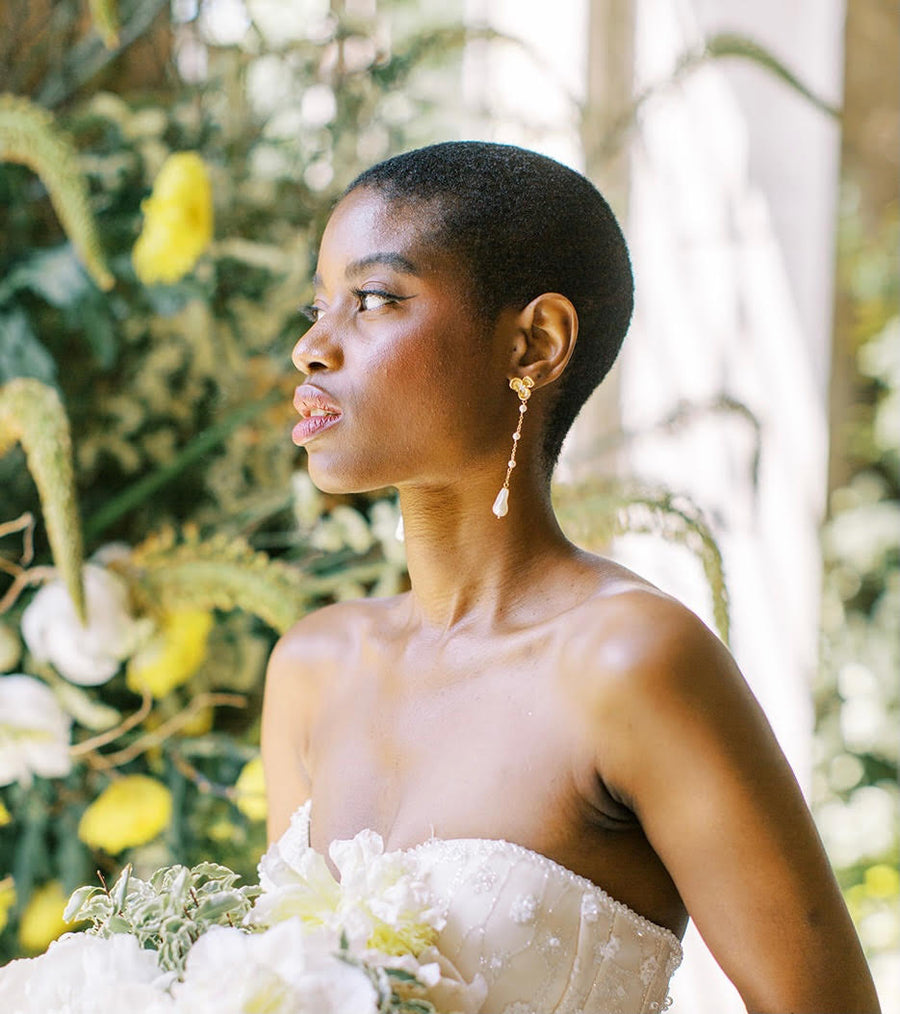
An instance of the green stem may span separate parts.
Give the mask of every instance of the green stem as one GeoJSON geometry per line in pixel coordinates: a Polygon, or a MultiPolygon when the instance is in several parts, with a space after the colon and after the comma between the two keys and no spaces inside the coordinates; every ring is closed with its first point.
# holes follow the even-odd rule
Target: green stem
{"type": "Polygon", "coordinates": [[[259,402],[242,406],[220,421],[200,433],[184,447],[174,460],[146,476],[124,490],[97,510],[85,525],[86,540],[92,544],[109,527],[123,516],[144,503],[161,489],[179,476],[183,471],[225,440],[235,429],[254,418],[284,396],[281,391],[273,391],[259,402]]]}

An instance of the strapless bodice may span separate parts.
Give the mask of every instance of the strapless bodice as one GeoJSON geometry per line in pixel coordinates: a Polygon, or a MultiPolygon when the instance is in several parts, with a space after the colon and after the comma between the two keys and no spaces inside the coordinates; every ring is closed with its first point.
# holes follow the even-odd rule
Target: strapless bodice
{"type": "MultiPolygon", "coordinates": [[[[432,839],[404,852],[415,857],[418,868],[447,915],[436,945],[468,981],[480,973],[487,985],[487,997],[481,1008],[482,1014],[649,1014],[666,1008],[668,984],[682,957],[681,945],[674,934],[642,917],[589,881],[548,858],[517,844],[491,839],[432,839]]],[[[309,845],[309,802],[293,818],[294,831],[309,845]]]]}

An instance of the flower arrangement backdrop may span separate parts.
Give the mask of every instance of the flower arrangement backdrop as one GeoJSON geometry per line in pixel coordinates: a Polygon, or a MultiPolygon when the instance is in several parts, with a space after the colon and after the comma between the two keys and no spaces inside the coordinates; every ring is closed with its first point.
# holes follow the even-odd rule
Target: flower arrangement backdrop
{"type": "Polygon", "coordinates": [[[41,31],[16,53],[13,31],[0,114],[0,573],[0,958],[40,951],[64,929],[63,902],[76,885],[115,877],[126,860],[143,875],[167,863],[215,858],[252,879],[264,842],[265,805],[258,754],[258,719],[264,662],[274,639],[308,608],[339,597],[397,591],[405,576],[394,505],[382,497],[328,498],[312,488],[289,437],[294,374],[288,358],[307,292],[317,231],[340,189],[367,163],[421,137],[420,116],[429,103],[427,81],[414,102],[402,88],[411,73],[427,74],[428,37],[391,50],[388,22],[338,20],[325,7],[268,41],[263,17],[235,44],[217,41],[215,23],[182,6],[181,15],[160,4],[91,4],[91,20],[76,3],[47,5],[41,31]]]}
{"type": "MultiPolygon", "coordinates": [[[[265,659],[276,636],[305,611],[329,600],[398,591],[406,579],[392,496],[327,497],[314,489],[288,436],[294,383],[288,352],[299,331],[317,237],[335,197],[360,168],[399,149],[452,134],[448,74],[472,29],[420,29],[421,14],[399,2],[366,16],[335,15],[344,5],[308,2],[294,19],[278,4],[65,2],[11,5],[0,41],[0,353],[0,960],[41,951],[66,928],[62,913],[71,890],[100,876],[111,885],[127,862],[144,878],[160,866],[215,858],[251,880],[264,843],[265,800],[258,755],[258,717],[265,659]]],[[[896,553],[885,538],[873,549],[847,535],[853,512],[888,523],[897,503],[896,441],[885,421],[896,406],[898,376],[886,337],[896,325],[882,259],[855,260],[870,312],[860,330],[860,358],[878,408],[862,421],[862,475],[846,492],[829,533],[828,657],[821,688],[820,788],[832,842],[867,787],[889,806],[885,783],[896,774],[896,746],[854,737],[834,685],[848,698],[865,679],[876,708],[898,707],[888,688],[896,621],[896,553]],[[847,665],[865,649],[871,678],[847,665]]],[[[596,545],[618,527],[658,530],[694,550],[709,580],[719,632],[727,638],[727,607],[717,546],[701,516],[684,500],[632,487],[624,494],[597,485],[560,500],[576,538],[596,545]]],[[[862,856],[850,846],[836,858],[856,916],[883,926],[897,893],[895,836],[862,856]]]]}

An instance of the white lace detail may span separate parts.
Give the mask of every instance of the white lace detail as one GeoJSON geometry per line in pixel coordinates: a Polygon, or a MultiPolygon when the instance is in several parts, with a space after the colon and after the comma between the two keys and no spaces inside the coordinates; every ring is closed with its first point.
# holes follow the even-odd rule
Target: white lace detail
{"type": "MultiPolygon", "coordinates": [[[[590,881],[549,858],[509,841],[486,839],[432,839],[403,852],[416,858],[420,872],[446,912],[447,920],[436,945],[467,981],[480,974],[487,984],[487,995],[481,1014],[657,1014],[668,1007],[667,986],[682,957],[681,944],[672,932],[641,916],[590,881]]],[[[282,850],[309,847],[310,803],[306,803],[294,816],[282,850]]]]}
{"type": "MultiPolygon", "coordinates": [[[[413,853],[437,845],[463,846],[468,845],[492,853],[508,852],[519,857],[527,857],[532,861],[552,871],[557,876],[563,877],[590,896],[589,906],[596,903],[598,912],[601,907],[620,913],[634,925],[637,931],[662,936],[669,944],[680,952],[681,946],[677,937],[669,930],[640,915],[624,903],[615,899],[593,882],[551,859],[518,844],[501,839],[440,839],[434,838],[405,850],[413,853]]],[[[488,881],[479,880],[479,889],[488,881]]]]}

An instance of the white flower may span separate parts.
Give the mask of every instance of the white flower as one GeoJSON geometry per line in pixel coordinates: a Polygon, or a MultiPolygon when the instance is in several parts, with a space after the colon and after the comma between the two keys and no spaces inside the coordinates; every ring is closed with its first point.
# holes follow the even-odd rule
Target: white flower
{"type": "Polygon", "coordinates": [[[262,933],[249,934],[233,928],[214,926],[200,938],[189,953],[183,982],[173,989],[177,1014],[244,1014],[265,1010],[269,1014],[377,1014],[377,994],[369,978],[361,970],[334,956],[330,938],[310,931],[298,918],[285,921],[262,933]]]}
{"type": "Polygon", "coordinates": [[[87,624],[81,624],[70,596],[60,580],[53,581],[40,589],[23,613],[21,624],[23,637],[36,660],[40,662],[49,661],[66,679],[83,686],[99,685],[109,680],[117,671],[121,662],[136,650],[146,629],[146,623],[135,620],[129,611],[127,587],[123,581],[108,570],[93,564],[86,564],[83,573],[87,610],[87,624]]]}
{"type": "Polygon", "coordinates": [[[247,921],[255,925],[270,925],[297,915],[308,926],[328,928],[335,944],[343,934],[351,951],[358,954],[370,948],[389,954],[417,953],[434,942],[445,921],[443,910],[436,906],[412,853],[396,851],[385,854],[381,837],[371,830],[362,830],[351,840],[333,842],[328,852],[340,875],[339,882],[331,873],[323,857],[308,846],[308,818],[304,809],[297,813],[285,835],[268,850],[258,865],[262,892],[247,921]]]}
{"type": "Polygon", "coordinates": [[[260,861],[259,872],[263,894],[257,899],[248,921],[255,925],[271,925],[296,916],[311,926],[335,926],[341,899],[340,887],[328,868],[324,858],[310,848],[289,864],[274,843],[260,861]]]}
{"type": "Polygon", "coordinates": [[[27,675],[13,674],[0,677],[0,786],[19,781],[27,787],[35,774],[45,777],[65,776],[69,771],[71,766],[69,751],[71,719],[62,710],[49,687],[39,680],[27,675]]]}
{"type": "Polygon", "coordinates": [[[445,924],[445,912],[436,902],[428,884],[428,873],[413,851],[384,852],[382,837],[371,831],[362,831],[351,840],[333,842],[329,853],[340,874],[340,883],[331,873],[322,856],[309,846],[309,804],[296,811],[286,832],[261,858],[259,870],[262,892],[247,920],[250,924],[272,924],[287,919],[315,937],[317,946],[337,949],[343,934],[350,952],[370,966],[399,969],[415,977],[424,991],[409,984],[409,994],[430,1000],[440,1010],[474,1014],[481,1009],[488,990],[480,973],[468,982],[437,947],[439,931],[445,924]]]}
{"type": "Polygon", "coordinates": [[[119,1014],[123,1011],[139,1011],[143,1014],[169,1014],[174,1007],[166,989],[173,976],[160,972],[154,952],[142,949],[135,937],[124,935],[115,935],[107,939],[76,933],[68,934],[51,944],[46,953],[36,958],[15,960],[0,970],[0,1010],[14,1014],[46,1014],[51,1011],[69,1014],[119,1014]]]}
{"type": "Polygon", "coordinates": [[[430,1001],[440,1012],[451,1011],[455,1014],[477,1014],[482,1010],[487,994],[487,984],[482,974],[478,972],[471,981],[467,981],[451,961],[434,946],[430,946],[415,956],[409,954],[390,956],[370,951],[365,952],[364,959],[368,965],[401,970],[414,977],[423,990],[396,984],[396,991],[430,1001]]]}
{"type": "Polygon", "coordinates": [[[399,851],[385,853],[381,836],[370,830],[363,830],[351,840],[333,841],[328,851],[340,875],[342,924],[350,939],[392,954],[408,952],[415,953],[432,943],[445,923],[443,911],[435,905],[428,887],[421,875],[414,856],[410,853],[399,851]]]}

